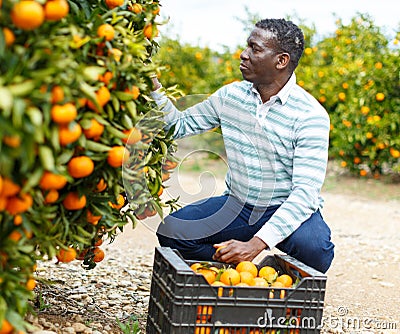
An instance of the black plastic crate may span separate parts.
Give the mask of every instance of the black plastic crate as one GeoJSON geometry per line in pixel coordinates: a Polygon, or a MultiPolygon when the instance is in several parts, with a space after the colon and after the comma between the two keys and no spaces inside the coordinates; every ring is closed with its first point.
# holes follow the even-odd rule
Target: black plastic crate
{"type": "MultiPolygon", "coordinates": [[[[327,276],[309,267],[288,255],[271,255],[266,257],[259,263],[258,268],[267,265],[274,267],[280,274],[285,273],[300,280],[295,288],[249,287],[241,287],[229,286],[219,287],[209,285],[201,274],[196,274],[189,266],[196,261],[185,261],[178,251],[165,247],[157,247],[155,253],[146,330],[147,334],[277,334],[320,333],[327,276]]],[[[212,262],[215,266],[220,267],[225,264],[212,262]]]]}

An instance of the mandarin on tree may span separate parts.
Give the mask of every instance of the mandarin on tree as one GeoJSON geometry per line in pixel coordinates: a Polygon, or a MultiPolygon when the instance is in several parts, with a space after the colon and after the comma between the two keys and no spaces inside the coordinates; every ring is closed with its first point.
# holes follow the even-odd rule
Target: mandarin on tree
{"type": "Polygon", "coordinates": [[[36,286],[36,280],[32,278],[31,278],[27,280],[26,286],[27,290],[32,291],[33,291],[36,286]]]}
{"type": "Polygon", "coordinates": [[[7,319],[3,319],[0,329],[0,334],[11,334],[13,332],[14,328],[7,319]]]}
{"type": "Polygon", "coordinates": [[[14,196],[7,199],[6,209],[11,215],[15,215],[26,211],[32,206],[33,202],[32,196],[31,195],[27,193],[22,193],[24,194],[19,194],[18,196],[14,196]]]}
{"type": "Polygon", "coordinates": [[[108,8],[112,9],[123,5],[124,4],[124,0],[105,0],[105,2],[108,8]]]}
{"type": "Polygon", "coordinates": [[[73,177],[76,178],[81,178],[89,176],[94,170],[94,163],[92,159],[86,156],[77,156],[79,157],[74,157],[69,161],[67,166],[69,174],[73,177]]]}
{"type": "Polygon", "coordinates": [[[57,85],[53,87],[51,91],[51,103],[54,104],[63,102],[63,101],[65,97],[64,91],[62,87],[57,85]]]}
{"type": "MultiPolygon", "coordinates": [[[[109,89],[105,86],[101,86],[96,92],[96,100],[100,107],[104,107],[110,100],[111,99],[111,95],[109,89]]],[[[95,103],[90,100],[88,100],[87,103],[88,107],[94,111],[98,112],[99,111],[96,106],[95,103]]]]}
{"type": "Polygon", "coordinates": [[[6,27],[4,27],[3,30],[3,32],[5,40],[6,46],[11,46],[15,41],[15,36],[13,32],[13,31],[6,27]]]}
{"type": "Polygon", "coordinates": [[[58,200],[59,196],[58,190],[52,189],[50,190],[49,190],[45,196],[44,201],[45,204],[50,204],[54,203],[58,200]]]}
{"type": "Polygon", "coordinates": [[[103,24],[99,26],[97,30],[97,35],[100,37],[104,37],[106,41],[110,41],[114,38],[115,34],[115,31],[112,25],[108,24],[103,24]]]}
{"type": "Polygon", "coordinates": [[[51,117],[54,122],[61,124],[68,123],[74,120],[77,116],[77,110],[75,106],[71,103],[67,103],[63,105],[54,105],[51,109],[51,117]]]}
{"type": "Polygon", "coordinates": [[[82,133],[82,129],[80,125],[76,122],[73,121],[67,124],[61,124],[59,128],[59,141],[61,146],[65,146],[75,142],[78,140],[82,133]]]}
{"type": "Polygon", "coordinates": [[[93,260],[93,261],[97,263],[97,262],[101,262],[104,259],[105,255],[104,251],[98,247],[95,247],[93,250],[94,255],[93,260]]]}
{"type": "Polygon", "coordinates": [[[89,223],[93,225],[97,225],[99,221],[102,217],[101,215],[95,216],[93,215],[91,211],[88,210],[87,213],[87,219],[88,223],[89,223]]]}
{"type": "Polygon", "coordinates": [[[122,208],[124,206],[125,202],[124,196],[120,194],[117,197],[117,203],[115,203],[109,202],[109,205],[113,208],[118,210],[122,208]]]}
{"type": "Polygon", "coordinates": [[[6,145],[10,147],[15,148],[19,147],[21,143],[21,139],[19,135],[15,135],[9,136],[5,135],[4,137],[3,135],[3,141],[6,145]]]}
{"type": "Polygon", "coordinates": [[[67,179],[65,176],[57,174],[47,171],[45,171],[39,182],[39,185],[42,190],[49,190],[53,189],[58,190],[64,187],[67,183],[67,179]]]}
{"type": "Polygon", "coordinates": [[[113,57],[116,62],[120,62],[121,58],[123,54],[122,51],[116,48],[113,48],[108,50],[108,54],[113,57]]]}
{"type": "Polygon", "coordinates": [[[128,161],[129,157],[129,151],[126,150],[124,146],[113,146],[109,151],[107,157],[107,161],[109,165],[116,168],[121,167],[124,163],[128,161]]]}
{"type": "Polygon", "coordinates": [[[72,211],[75,210],[79,210],[85,207],[87,202],[86,196],[85,195],[81,195],[81,196],[76,192],[69,192],[66,196],[62,202],[65,208],[72,211]]]}
{"type": "Polygon", "coordinates": [[[104,125],[100,123],[95,119],[94,118],[90,120],[90,125],[87,129],[83,129],[83,132],[86,138],[91,139],[97,139],[103,134],[104,130],[104,125]]]}
{"type": "Polygon", "coordinates": [[[19,193],[21,189],[21,187],[8,178],[3,178],[2,181],[2,188],[0,193],[0,197],[6,197],[13,196],[19,193]]]}
{"type": "Polygon", "coordinates": [[[134,4],[132,5],[134,6],[131,6],[130,10],[137,14],[141,13],[143,9],[141,5],[136,3],[134,4]]]}
{"type": "Polygon", "coordinates": [[[76,259],[77,254],[76,249],[72,247],[68,247],[68,249],[60,248],[59,252],[56,255],[57,258],[59,262],[67,263],[72,261],[76,259]]]}
{"type": "Polygon", "coordinates": [[[22,1],[15,3],[12,9],[11,14],[11,19],[15,26],[21,29],[26,30],[32,30],[39,27],[44,21],[45,17],[44,10],[41,4],[35,1],[31,0],[22,0],[22,1]]]}
{"type": "Polygon", "coordinates": [[[134,100],[135,100],[139,97],[140,93],[140,89],[136,86],[132,86],[131,88],[127,88],[123,91],[130,94],[131,94],[134,100]]]}
{"type": "Polygon", "coordinates": [[[67,0],[47,0],[47,1],[44,6],[45,16],[46,20],[52,21],[56,21],[60,20],[68,15],[69,11],[69,6],[67,0]]]}
{"type": "Polygon", "coordinates": [[[135,144],[141,140],[142,139],[142,135],[141,130],[135,127],[129,130],[123,130],[123,133],[126,134],[126,137],[122,139],[123,142],[130,145],[135,144]]]}

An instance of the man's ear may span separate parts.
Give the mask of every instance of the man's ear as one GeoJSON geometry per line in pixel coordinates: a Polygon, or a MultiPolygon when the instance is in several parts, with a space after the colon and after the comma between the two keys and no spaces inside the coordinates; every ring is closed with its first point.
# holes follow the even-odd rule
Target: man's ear
{"type": "Polygon", "coordinates": [[[290,55],[287,53],[281,53],[279,54],[278,55],[278,61],[276,65],[276,68],[280,70],[281,70],[287,67],[290,61],[290,55]]]}

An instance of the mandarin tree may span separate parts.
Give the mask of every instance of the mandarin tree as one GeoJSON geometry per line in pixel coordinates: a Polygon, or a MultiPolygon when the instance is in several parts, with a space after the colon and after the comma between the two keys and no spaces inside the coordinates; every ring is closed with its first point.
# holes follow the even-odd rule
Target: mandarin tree
{"type": "Polygon", "coordinates": [[[309,53],[305,52],[302,64],[307,66],[299,66],[298,77],[306,89],[312,93],[328,111],[331,119],[331,139],[330,156],[341,161],[341,165],[357,175],[378,177],[385,173],[398,174],[400,170],[399,158],[400,154],[400,99],[398,69],[399,65],[399,48],[390,48],[388,39],[368,15],[359,14],[351,19],[350,24],[344,24],[340,19],[336,22],[337,28],[334,34],[323,39],[314,46],[309,53]]]}
{"type": "Polygon", "coordinates": [[[60,261],[71,260],[76,257],[81,259],[85,268],[91,269],[104,258],[104,253],[98,246],[98,241],[107,238],[111,242],[128,222],[136,223],[139,216],[145,218],[140,209],[150,207],[162,215],[162,207],[173,203],[163,203],[158,195],[162,188],[163,162],[172,159],[175,145],[169,134],[164,132],[161,116],[150,96],[152,74],[157,71],[157,66],[149,60],[157,51],[158,45],[148,33],[149,24],[155,32],[160,5],[158,1],[141,0],[141,12],[129,10],[137,1],[131,0],[125,2],[96,0],[74,1],[50,0],[46,1],[6,0],[1,3],[0,20],[0,258],[0,324],[9,323],[17,331],[25,329],[23,318],[29,308],[28,300],[34,297],[32,279],[36,260],[51,259],[58,255],[60,261]],[[127,202],[123,197],[129,197],[130,210],[121,210],[121,196],[123,205],[127,202]],[[132,141],[126,140],[132,132],[132,141]]]}

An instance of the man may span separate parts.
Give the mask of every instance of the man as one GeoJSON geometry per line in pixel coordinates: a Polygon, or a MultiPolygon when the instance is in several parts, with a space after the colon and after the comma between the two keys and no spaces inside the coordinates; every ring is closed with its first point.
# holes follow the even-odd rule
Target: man
{"type": "Polygon", "coordinates": [[[199,260],[214,260],[231,263],[254,259],[262,250],[275,247],[322,272],[327,272],[334,255],[334,246],[330,239],[330,230],[320,213],[323,201],[319,195],[325,176],[328,155],[329,117],[320,104],[309,94],[296,84],[295,69],[304,49],[304,38],[301,30],[290,21],[282,19],[264,19],[256,24],[247,41],[247,48],[242,52],[240,68],[244,81],[232,83],[219,89],[206,100],[180,113],[160,90],[161,84],[155,79],[153,97],[166,113],[165,118],[168,127],[175,126],[175,138],[197,134],[217,127],[221,128],[227,156],[229,170],[226,179],[227,190],[223,195],[209,198],[187,206],[166,217],[165,222],[159,226],[157,233],[160,245],[178,249],[185,258],[199,260]]]}

